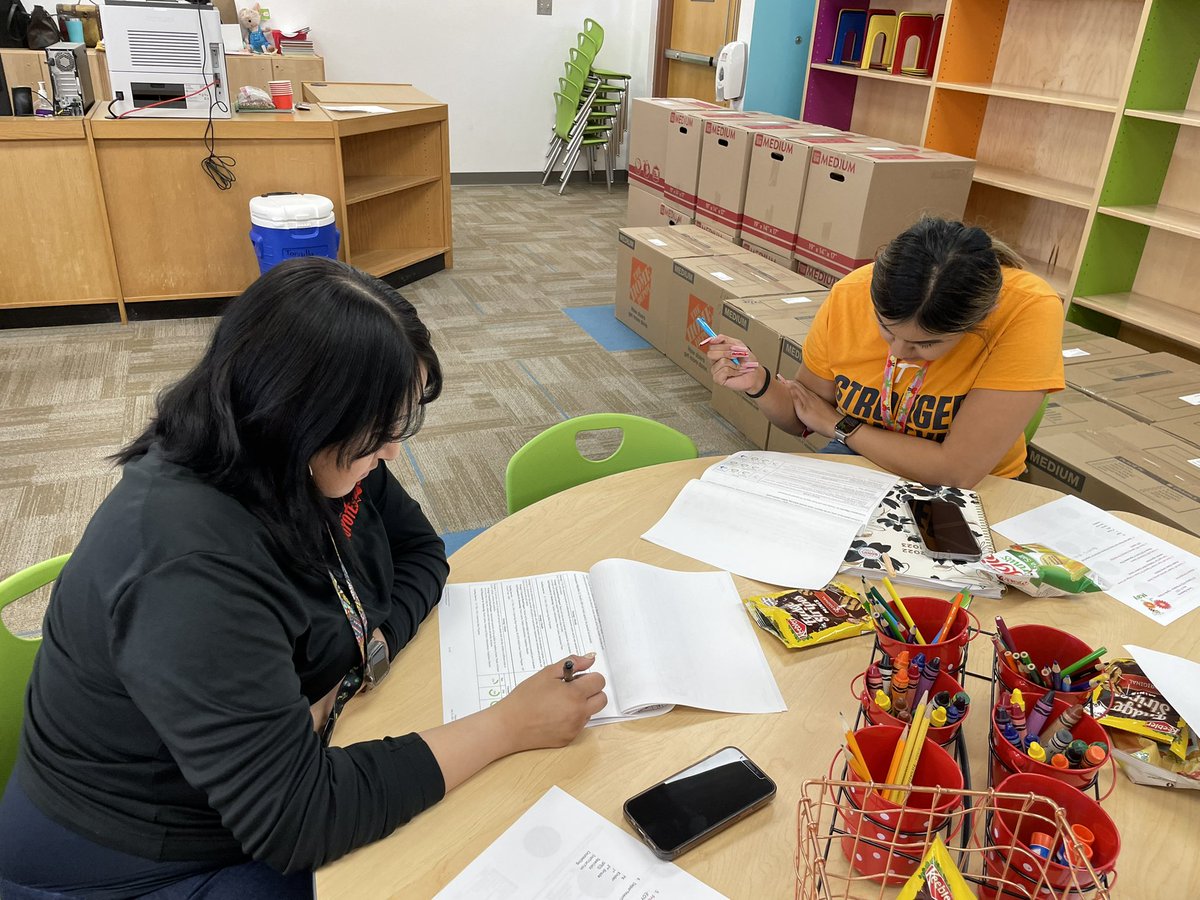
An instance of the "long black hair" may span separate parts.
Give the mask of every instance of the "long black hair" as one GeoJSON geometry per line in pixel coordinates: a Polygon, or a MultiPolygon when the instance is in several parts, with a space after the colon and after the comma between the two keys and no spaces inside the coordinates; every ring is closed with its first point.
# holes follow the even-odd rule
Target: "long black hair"
{"type": "Polygon", "coordinates": [[[334,519],[330,504],[320,495],[310,475],[309,461],[320,449],[335,448],[341,465],[416,433],[423,418],[424,406],[440,395],[443,374],[427,330],[412,305],[387,284],[336,260],[311,257],[283,262],[259,278],[228,306],[202,359],[188,374],[158,397],[156,414],[144,432],[112,458],[121,465],[142,456],[156,443],[166,459],[192,470],[203,480],[240,501],[264,523],[285,554],[302,567],[317,566],[325,554],[327,525],[334,519]]]}
{"type": "Polygon", "coordinates": [[[1024,264],[1015,252],[980,228],[966,226],[962,222],[926,217],[892,240],[877,255],[872,275],[871,294],[875,310],[880,318],[893,322],[912,322],[923,330],[936,334],[956,334],[970,331],[980,324],[995,307],[1003,284],[1002,266],[1021,268],[1024,264]]]}

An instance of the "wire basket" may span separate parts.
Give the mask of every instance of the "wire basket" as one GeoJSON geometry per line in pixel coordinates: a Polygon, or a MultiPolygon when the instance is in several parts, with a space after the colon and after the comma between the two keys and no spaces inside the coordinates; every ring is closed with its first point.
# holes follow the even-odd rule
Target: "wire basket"
{"type": "Polygon", "coordinates": [[[1108,900],[1111,880],[1094,869],[1060,805],[1040,795],[919,787],[901,787],[904,807],[915,794],[934,795],[928,804],[935,811],[906,812],[905,831],[895,831],[865,804],[860,809],[853,794],[897,787],[892,785],[825,778],[805,781],[798,807],[795,898],[858,900],[893,898],[936,838],[940,836],[966,880],[976,886],[979,897],[1019,900],[1061,900],[1083,897],[1108,900]],[[1032,853],[1012,835],[1031,827],[1050,836],[1052,848],[1063,846],[1075,864],[1066,867],[1032,853]],[[914,827],[914,820],[924,819],[924,828],[914,827]],[[946,799],[955,801],[947,812],[946,799]]]}

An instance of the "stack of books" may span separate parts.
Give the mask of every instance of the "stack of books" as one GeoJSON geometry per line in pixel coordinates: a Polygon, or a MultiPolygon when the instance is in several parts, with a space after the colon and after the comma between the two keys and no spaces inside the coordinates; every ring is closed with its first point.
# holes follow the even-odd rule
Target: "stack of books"
{"type": "Polygon", "coordinates": [[[281,55],[288,56],[315,56],[314,44],[309,38],[309,28],[304,28],[293,32],[276,32],[276,46],[281,55]]]}

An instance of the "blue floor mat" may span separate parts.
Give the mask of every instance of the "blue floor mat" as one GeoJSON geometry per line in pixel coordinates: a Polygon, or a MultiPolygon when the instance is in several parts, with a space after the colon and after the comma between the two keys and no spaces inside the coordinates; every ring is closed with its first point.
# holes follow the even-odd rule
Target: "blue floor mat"
{"type": "Polygon", "coordinates": [[[446,546],[446,553],[448,557],[472,539],[487,529],[485,528],[479,528],[442,534],[441,536],[446,546]]]}
{"type": "Polygon", "coordinates": [[[637,334],[615,318],[613,304],[599,306],[567,308],[563,311],[603,348],[611,352],[648,349],[652,346],[637,334]]]}

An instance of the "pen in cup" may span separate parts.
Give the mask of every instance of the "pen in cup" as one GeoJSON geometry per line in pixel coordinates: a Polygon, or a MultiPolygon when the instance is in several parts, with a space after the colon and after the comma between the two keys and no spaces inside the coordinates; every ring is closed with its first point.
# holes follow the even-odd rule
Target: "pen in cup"
{"type": "MultiPolygon", "coordinates": [[[[718,336],[717,334],[706,321],[703,317],[697,317],[695,321],[703,331],[707,334],[710,339],[715,338],[718,336]]],[[[735,357],[731,357],[733,364],[737,367],[741,366],[740,360],[735,357]]]]}

